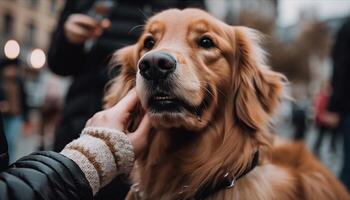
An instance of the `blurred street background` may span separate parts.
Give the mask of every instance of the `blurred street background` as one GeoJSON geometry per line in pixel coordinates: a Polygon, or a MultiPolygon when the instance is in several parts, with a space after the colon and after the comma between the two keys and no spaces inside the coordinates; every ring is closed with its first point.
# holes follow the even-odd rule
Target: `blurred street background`
{"type": "MultiPolygon", "coordinates": [[[[286,75],[290,82],[287,88],[287,95],[295,100],[285,100],[276,118],[274,132],[284,137],[293,139],[304,140],[310,150],[315,152],[319,157],[335,174],[339,175],[343,163],[342,142],[342,135],[333,138],[332,131],[327,131],[323,139],[318,142],[319,132],[315,121],[317,96],[321,90],[328,87],[332,76],[332,67],[331,50],[335,40],[335,35],[350,13],[350,0],[205,0],[207,10],[214,15],[230,24],[237,25],[242,25],[254,28],[265,34],[264,47],[269,54],[269,63],[272,68],[286,75]]],[[[14,156],[11,161],[40,149],[51,150],[53,144],[55,128],[61,116],[67,89],[71,82],[71,77],[62,77],[54,74],[47,68],[47,55],[52,35],[65,2],[64,0],[0,0],[0,59],[17,59],[20,66],[16,73],[21,77],[26,95],[25,102],[28,108],[28,119],[24,122],[19,136],[15,140],[14,156]]]]}

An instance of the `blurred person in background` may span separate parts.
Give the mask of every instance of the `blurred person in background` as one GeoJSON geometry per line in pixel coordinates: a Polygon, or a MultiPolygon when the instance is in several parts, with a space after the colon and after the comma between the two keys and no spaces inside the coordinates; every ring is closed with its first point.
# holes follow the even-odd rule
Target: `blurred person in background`
{"type": "Polygon", "coordinates": [[[299,141],[299,140],[303,140],[305,139],[305,135],[308,129],[308,117],[307,115],[309,106],[308,93],[303,84],[297,82],[292,85],[293,89],[291,90],[291,94],[294,100],[293,102],[292,100],[291,117],[291,124],[293,128],[293,139],[299,141]]]}
{"type": "Polygon", "coordinates": [[[302,100],[295,102],[292,103],[292,119],[291,121],[294,128],[294,140],[304,140],[307,129],[307,117],[306,113],[307,109],[307,105],[305,101],[300,101],[302,100]]]}
{"type": "Polygon", "coordinates": [[[341,179],[348,189],[350,191],[350,80],[349,82],[350,76],[350,18],[348,18],[345,23],[337,34],[335,43],[332,52],[333,66],[332,89],[332,93],[330,97],[330,101],[328,107],[329,113],[328,111],[324,121],[331,127],[336,127],[343,134],[344,148],[344,161],[343,168],[341,174],[341,179]]]}
{"type": "MultiPolygon", "coordinates": [[[[84,126],[86,121],[96,112],[101,110],[104,88],[108,80],[108,59],[114,51],[125,46],[135,43],[142,30],[142,26],[147,17],[159,11],[169,8],[204,7],[204,0],[169,0],[165,1],[159,0],[120,0],[116,1],[100,0],[67,0],[66,4],[62,12],[56,29],[53,35],[48,55],[48,60],[49,68],[55,73],[64,76],[73,76],[73,81],[65,99],[65,104],[63,110],[63,115],[55,133],[54,150],[59,151],[68,143],[79,136],[80,131],[84,126]]],[[[95,199],[123,199],[129,187],[114,187],[118,181],[116,180],[112,184],[99,194],[95,199]],[[120,190],[121,196],[116,198],[116,190],[120,190]]]]}
{"type": "MultiPolygon", "coordinates": [[[[53,84],[49,87],[51,90],[49,90],[45,91],[44,100],[43,98],[43,103],[40,107],[39,111],[40,117],[39,131],[40,139],[38,150],[43,151],[41,150],[50,149],[48,146],[46,139],[48,137],[47,133],[50,133],[50,137],[52,132],[53,133],[60,118],[60,114],[62,113],[61,107],[62,109],[62,104],[60,100],[60,98],[58,98],[56,94],[52,94],[57,91],[52,91],[52,89],[50,88],[55,88],[53,84]]],[[[48,145],[52,145],[52,142],[51,144],[48,145]]]]}
{"type": "Polygon", "coordinates": [[[328,126],[326,118],[326,123],[324,118],[327,117],[327,108],[331,91],[331,87],[329,83],[326,81],[321,84],[321,86],[320,90],[316,93],[314,101],[315,121],[316,128],[318,129],[318,135],[315,146],[314,147],[314,151],[319,157],[321,153],[321,145],[324,138],[327,133],[330,133],[331,141],[331,149],[334,153],[336,150],[337,138],[338,132],[335,128],[328,126]]]}
{"type": "Polygon", "coordinates": [[[10,161],[14,161],[14,155],[17,141],[22,131],[27,131],[29,126],[28,113],[29,109],[26,100],[26,95],[24,86],[23,81],[20,75],[20,59],[9,59],[5,58],[0,61],[0,88],[1,90],[0,109],[3,114],[4,127],[8,144],[10,161]]]}

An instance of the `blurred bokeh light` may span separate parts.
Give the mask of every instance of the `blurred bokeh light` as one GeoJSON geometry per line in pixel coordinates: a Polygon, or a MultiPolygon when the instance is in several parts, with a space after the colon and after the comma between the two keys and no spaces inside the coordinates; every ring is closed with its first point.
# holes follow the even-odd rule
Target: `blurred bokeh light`
{"type": "Polygon", "coordinates": [[[6,57],[10,59],[14,59],[18,57],[20,53],[20,47],[17,41],[13,40],[8,40],[10,41],[7,41],[4,47],[4,52],[6,57]]]}
{"type": "Polygon", "coordinates": [[[30,59],[29,57],[30,64],[33,68],[38,69],[42,68],[44,65],[46,61],[46,56],[43,50],[41,49],[34,49],[30,54],[30,59]]]}

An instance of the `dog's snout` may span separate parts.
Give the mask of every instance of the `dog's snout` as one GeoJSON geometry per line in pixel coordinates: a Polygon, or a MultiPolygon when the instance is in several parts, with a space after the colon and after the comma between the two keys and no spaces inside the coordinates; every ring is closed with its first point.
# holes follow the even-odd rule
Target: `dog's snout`
{"type": "Polygon", "coordinates": [[[154,53],[150,53],[144,56],[140,62],[139,61],[139,66],[140,73],[145,79],[149,80],[153,80],[164,79],[175,70],[176,66],[176,59],[172,56],[171,55],[164,52],[156,52],[154,53]]]}

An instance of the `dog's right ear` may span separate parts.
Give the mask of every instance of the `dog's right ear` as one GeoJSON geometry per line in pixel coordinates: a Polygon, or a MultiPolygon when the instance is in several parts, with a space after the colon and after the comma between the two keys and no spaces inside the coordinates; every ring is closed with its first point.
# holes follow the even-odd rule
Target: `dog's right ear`
{"type": "Polygon", "coordinates": [[[110,80],[106,87],[106,90],[104,98],[104,108],[108,108],[114,105],[130,91],[135,85],[136,81],[137,65],[138,57],[137,44],[125,47],[119,50],[114,53],[111,60],[110,65],[112,70],[118,70],[118,75],[114,78],[110,80]]]}

